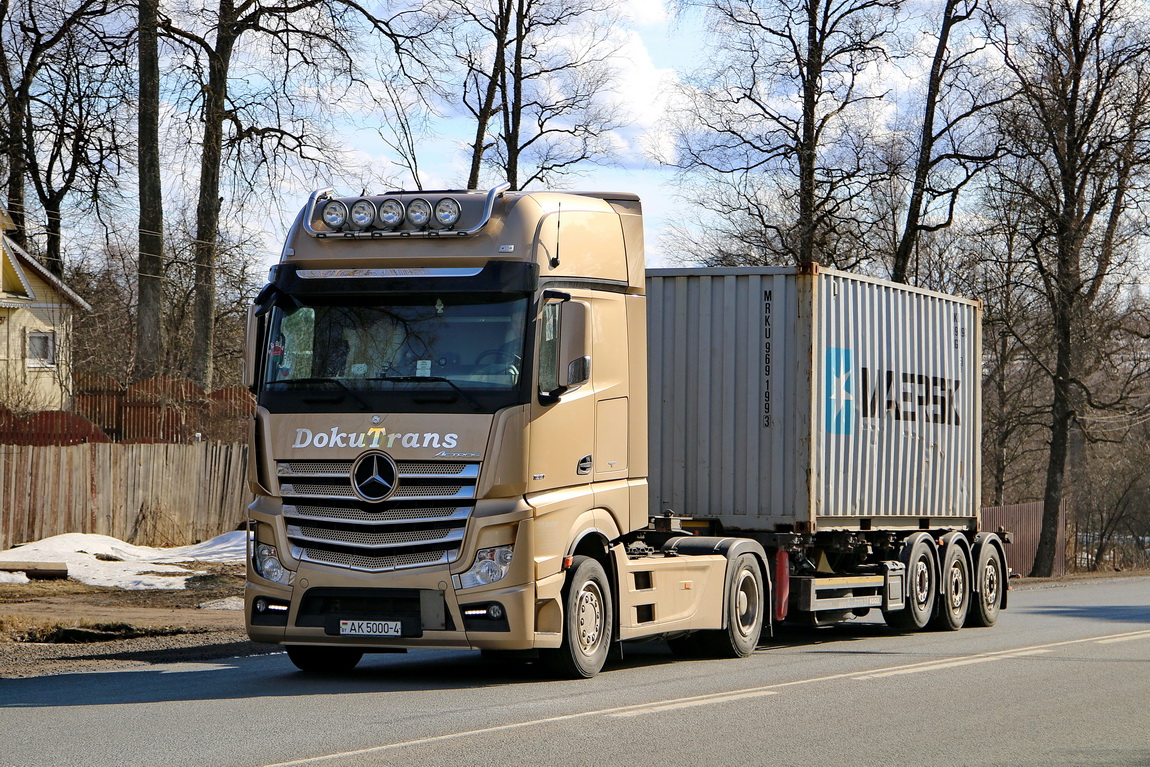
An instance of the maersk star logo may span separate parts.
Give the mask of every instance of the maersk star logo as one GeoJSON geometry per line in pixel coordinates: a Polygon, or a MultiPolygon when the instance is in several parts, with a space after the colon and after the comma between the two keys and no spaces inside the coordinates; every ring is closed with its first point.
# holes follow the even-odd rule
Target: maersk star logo
{"type": "Polygon", "coordinates": [[[826,405],[826,432],[834,434],[852,434],[854,417],[853,378],[853,355],[851,349],[830,347],[826,351],[825,368],[827,400],[826,405]]]}

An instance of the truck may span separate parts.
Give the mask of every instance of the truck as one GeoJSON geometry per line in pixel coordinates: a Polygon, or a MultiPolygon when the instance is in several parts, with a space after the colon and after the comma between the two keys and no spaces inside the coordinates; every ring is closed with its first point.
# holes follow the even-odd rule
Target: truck
{"type": "Polygon", "coordinates": [[[591,678],[621,642],[665,640],[677,655],[748,657],[782,620],[831,625],[879,609],[888,624],[901,632],[993,625],[1007,601],[1006,534],[980,530],[980,302],[820,267],[645,269],[642,204],[635,194],[510,191],[506,184],[488,190],[398,191],[356,197],[315,190],[294,221],[279,259],[249,313],[243,377],[257,398],[247,472],[252,492],[245,613],[252,640],[281,644],[299,670],[321,672],[352,669],[365,654],[443,647],[480,650],[488,657],[524,657],[563,677],[591,678]]]}

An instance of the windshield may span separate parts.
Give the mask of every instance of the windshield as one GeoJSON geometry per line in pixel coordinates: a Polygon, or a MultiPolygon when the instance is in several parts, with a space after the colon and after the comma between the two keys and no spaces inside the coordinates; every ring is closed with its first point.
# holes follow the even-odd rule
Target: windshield
{"type": "Polygon", "coordinates": [[[490,411],[516,401],[520,391],[528,299],[524,296],[460,294],[422,295],[355,297],[309,302],[297,307],[272,308],[262,377],[261,402],[276,409],[316,409],[316,405],[352,402],[352,408],[395,411],[412,405],[461,404],[465,409],[490,411]]]}

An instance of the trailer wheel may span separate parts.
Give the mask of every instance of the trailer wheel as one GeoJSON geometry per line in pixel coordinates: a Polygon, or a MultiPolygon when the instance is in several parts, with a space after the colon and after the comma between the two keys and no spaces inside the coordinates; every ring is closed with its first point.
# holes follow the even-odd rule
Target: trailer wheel
{"type": "Polygon", "coordinates": [[[302,671],[312,673],[332,673],[349,671],[355,667],[363,656],[363,652],[355,649],[339,647],[323,647],[296,645],[287,645],[285,648],[289,658],[296,667],[302,671]]]}
{"type": "Polygon", "coordinates": [[[897,629],[915,631],[924,629],[929,623],[933,615],[938,589],[935,551],[924,537],[919,537],[913,544],[907,563],[907,584],[906,605],[903,610],[884,612],[884,618],[888,626],[897,629]]]}
{"type": "Polygon", "coordinates": [[[696,638],[697,646],[702,653],[710,657],[735,658],[749,656],[757,646],[761,633],[764,615],[764,601],[763,581],[758,562],[754,555],[745,553],[738,556],[729,568],[724,609],[727,625],[726,629],[700,632],[686,639],[696,638]]]}
{"type": "Polygon", "coordinates": [[[942,570],[942,598],[937,605],[937,611],[933,623],[934,627],[943,630],[957,630],[963,627],[970,607],[972,589],[969,574],[969,562],[964,549],[959,545],[953,543],[946,548],[942,570]]]}
{"type": "Polygon", "coordinates": [[[1001,555],[994,545],[984,544],[985,554],[980,557],[981,565],[977,574],[978,582],[978,593],[974,595],[972,607],[969,614],[968,623],[973,626],[990,627],[996,623],[1002,604],[1003,589],[1007,586],[1004,579],[1004,568],[1001,555]]]}
{"type": "Polygon", "coordinates": [[[540,650],[541,658],[551,670],[564,677],[577,678],[590,678],[599,672],[605,663],[612,640],[613,614],[610,584],[603,568],[598,561],[585,556],[575,556],[564,590],[564,630],[560,648],[553,650],[540,650]]]}

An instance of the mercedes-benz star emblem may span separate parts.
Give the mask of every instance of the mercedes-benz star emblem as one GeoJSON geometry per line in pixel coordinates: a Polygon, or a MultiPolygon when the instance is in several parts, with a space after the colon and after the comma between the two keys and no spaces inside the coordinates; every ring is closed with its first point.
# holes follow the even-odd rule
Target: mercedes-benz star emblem
{"type": "Polygon", "coordinates": [[[390,456],[381,452],[369,452],[359,457],[353,465],[351,473],[352,484],[358,496],[368,502],[381,502],[392,495],[398,484],[398,472],[396,464],[390,456]]]}

